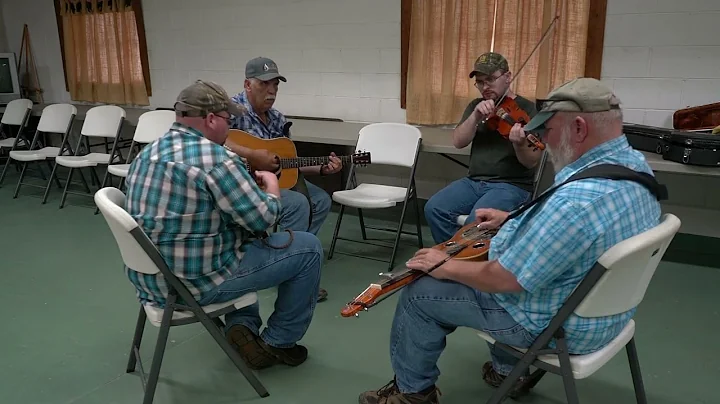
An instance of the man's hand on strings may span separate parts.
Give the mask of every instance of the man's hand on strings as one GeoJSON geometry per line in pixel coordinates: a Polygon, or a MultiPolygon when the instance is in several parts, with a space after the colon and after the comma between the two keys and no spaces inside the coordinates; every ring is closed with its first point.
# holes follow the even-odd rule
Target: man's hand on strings
{"type": "MultiPolygon", "coordinates": [[[[427,273],[431,269],[445,260],[450,256],[441,250],[430,248],[419,249],[415,254],[406,264],[407,268],[422,271],[427,273]]],[[[437,279],[447,279],[447,270],[446,265],[441,265],[428,274],[437,279]]]]}
{"type": "Polygon", "coordinates": [[[501,226],[506,219],[510,213],[495,209],[487,208],[480,208],[475,211],[476,222],[480,228],[485,229],[495,229],[501,226]]]}

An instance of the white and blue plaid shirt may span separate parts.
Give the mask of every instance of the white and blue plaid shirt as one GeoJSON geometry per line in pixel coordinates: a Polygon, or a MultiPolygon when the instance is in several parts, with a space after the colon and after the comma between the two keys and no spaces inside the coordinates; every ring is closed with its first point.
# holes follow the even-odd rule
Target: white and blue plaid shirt
{"type": "Polygon", "coordinates": [[[283,114],[273,107],[267,111],[268,122],[267,126],[260,118],[259,115],[255,112],[247,98],[246,94],[244,91],[232,97],[233,101],[243,106],[247,109],[248,113],[241,116],[233,117],[230,127],[232,129],[240,129],[262,139],[271,139],[285,136],[283,133],[283,128],[287,121],[283,114]]]}
{"type": "MultiPolygon", "coordinates": [[[[497,302],[525,329],[537,336],[545,329],[569,296],[604,252],[617,243],[658,225],[661,213],[660,205],[654,195],[641,185],[634,182],[603,179],[584,179],[567,184],[556,191],[543,202],[505,224],[493,240],[489,254],[491,260],[498,259],[501,265],[516,276],[518,282],[525,290],[520,293],[504,293],[492,294],[497,302]]],[[[600,349],[616,337],[635,313],[633,309],[627,312],[606,317],[584,318],[572,314],[564,325],[569,351],[575,354],[586,354],[600,349]]],[[[571,164],[563,168],[555,177],[555,184],[561,183],[579,171],[594,165],[606,163],[622,165],[638,171],[653,173],[642,154],[630,147],[624,135],[596,147],[571,164]]]]}

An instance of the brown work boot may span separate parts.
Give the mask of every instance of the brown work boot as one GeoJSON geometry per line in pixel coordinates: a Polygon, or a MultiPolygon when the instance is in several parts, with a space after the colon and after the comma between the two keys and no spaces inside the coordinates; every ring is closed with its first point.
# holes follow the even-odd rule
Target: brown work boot
{"type": "Polygon", "coordinates": [[[326,290],[321,288],[320,287],[318,295],[317,302],[321,302],[326,300],[328,296],[328,294],[326,290]]]}
{"type": "Polygon", "coordinates": [[[417,393],[400,393],[394,380],[376,391],[369,391],[361,394],[359,398],[359,404],[438,404],[441,393],[434,385],[423,392],[417,393]]]}
{"type": "MultiPolygon", "coordinates": [[[[506,377],[498,373],[492,366],[492,361],[488,361],[483,366],[482,370],[483,380],[492,387],[498,388],[502,384],[506,377]]],[[[523,376],[517,380],[507,395],[510,398],[515,399],[523,396],[529,394],[530,390],[534,385],[534,383],[530,384],[528,377],[523,376]]]]}
{"type": "Polygon", "coordinates": [[[260,345],[261,339],[257,336],[249,329],[242,325],[234,325],[226,334],[226,338],[230,343],[239,353],[242,358],[249,367],[254,370],[264,369],[279,363],[279,360],[260,345]]]}

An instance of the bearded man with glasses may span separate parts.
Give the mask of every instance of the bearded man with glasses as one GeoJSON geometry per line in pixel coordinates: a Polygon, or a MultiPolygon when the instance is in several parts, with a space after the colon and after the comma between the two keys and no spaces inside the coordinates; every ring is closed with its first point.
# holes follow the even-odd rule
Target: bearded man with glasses
{"type": "Polygon", "coordinates": [[[475,222],[477,209],[490,208],[511,211],[530,199],[535,169],[543,152],[529,148],[521,124],[516,124],[508,137],[503,136],[496,130],[491,130],[484,124],[485,120],[493,116],[502,95],[513,99],[532,118],[537,110],[533,102],[508,90],[512,76],[506,58],[496,52],[482,54],[476,61],[469,78],[475,78],[475,85],[482,95],[469,103],[458,125],[453,132],[453,144],[458,150],[472,144],[468,175],[455,181],[431,197],[425,206],[425,215],[435,242],[440,243],[449,240],[461,228],[457,223],[458,216],[469,215],[464,224],[475,222]]]}

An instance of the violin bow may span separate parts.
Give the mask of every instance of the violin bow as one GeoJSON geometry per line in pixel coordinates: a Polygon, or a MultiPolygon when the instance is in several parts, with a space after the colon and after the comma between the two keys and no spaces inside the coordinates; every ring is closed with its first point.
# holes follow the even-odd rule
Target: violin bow
{"type": "MultiPolygon", "coordinates": [[[[508,84],[507,88],[500,98],[496,104],[496,109],[498,104],[500,105],[510,90],[510,88],[515,79],[518,77],[529,61],[537,50],[547,38],[551,30],[554,26],[557,21],[560,17],[557,13],[537,44],[535,46],[529,55],[518,70],[513,76],[508,84]]],[[[482,121],[482,124],[485,124],[489,118],[489,117],[482,121]]]]}

